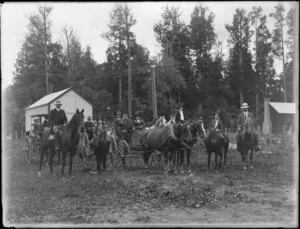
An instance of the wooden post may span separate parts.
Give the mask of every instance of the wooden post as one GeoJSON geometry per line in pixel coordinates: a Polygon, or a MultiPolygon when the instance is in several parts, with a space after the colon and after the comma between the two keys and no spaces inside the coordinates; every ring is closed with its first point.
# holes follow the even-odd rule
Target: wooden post
{"type": "Polygon", "coordinates": [[[151,65],[152,69],[153,69],[152,80],[152,99],[153,115],[153,119],[156,120],[157,118],[157,108],[156,93],[155,77],[155,67],[156,67],[155,65],[151,65]]]}

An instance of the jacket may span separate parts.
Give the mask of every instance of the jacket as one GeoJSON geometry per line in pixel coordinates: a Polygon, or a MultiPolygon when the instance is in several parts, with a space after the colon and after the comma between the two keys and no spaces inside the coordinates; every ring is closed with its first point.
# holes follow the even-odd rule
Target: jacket
{"type": "Polygon", "coordinates": [[[67,118],[66,114],[64,110],[60,109],[60,111],[56,110],[58,109],[54,109],[50,111],[49,118],[49,122],[50,126],[54,126],[59,125],[67,124],[68,121],[67,118]]]}
{"type": "MultiPolygon", "coordinates": [[[[246,118],[244,114],[244,112],[241,112],[238,117],[238,121],[237,122],[238,130],[239,128],[244,126],[244,121],[245,123],[246,118]]],[[[252,113],[248,111],[248,115],[247,117],[252,119],[254,123],[254,127],[256,124],[256,123],[253,113],[252,113]]]]}
{"type": "Polygon", "coordinates": [[[219,119],[215,119],[211,120],[210,124],[210,128],[215,128],[216,122],[218,121],[217,125],[217,129],[222,130],[223,130],[223,124],[221,120],[219,119]]]}

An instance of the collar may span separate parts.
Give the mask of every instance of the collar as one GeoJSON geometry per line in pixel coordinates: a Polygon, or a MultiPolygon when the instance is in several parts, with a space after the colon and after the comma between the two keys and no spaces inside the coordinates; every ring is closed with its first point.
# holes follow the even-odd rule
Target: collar
{"type": "Polygon", "coordinates": [[[55,108],[57,111],[61,111],[61,109],[55,108]]]}

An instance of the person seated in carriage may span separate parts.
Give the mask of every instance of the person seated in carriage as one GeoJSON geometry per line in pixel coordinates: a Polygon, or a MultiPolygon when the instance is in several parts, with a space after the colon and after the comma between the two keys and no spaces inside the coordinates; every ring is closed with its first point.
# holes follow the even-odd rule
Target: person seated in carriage
{"type": "Polygon", "coordinates": [[[122,118],[120,122],[121,132],[121,138],[125,139],[128,142],[126,143],[130,143],[131,140],[130,136],[133,132],[133,128],[134,126],[133,121],[129,118],[127,113],[124,113],[122,118]]]}
{"type": "Polygon", "coordinates": [[[139,131],[145,128],[145,124],[143,118],[142,120],[141,114],[140,112],[136,112],[135,114],[134,125],[135,130],[139,131]]]}

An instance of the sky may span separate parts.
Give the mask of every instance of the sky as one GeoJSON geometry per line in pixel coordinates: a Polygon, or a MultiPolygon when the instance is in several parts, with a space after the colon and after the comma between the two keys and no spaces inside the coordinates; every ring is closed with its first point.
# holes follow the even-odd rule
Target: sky
{"type": "MultiPolygon", "coordinates": [[[[47,6],[53,6],[53,11],[51,12],[52,28],[52,41],[63,42],[62,29],[63,26],[72,26],[79,36],[82,46],[90,45],[92,50],[93,56],[97,63],[102,63],[106,61],[105,56],[105,52],[108,47],[108,42],[101,37],[104,32],[108,31],[109,13],[112,9],[115,3],[113,2],[96,2],[84,3],[47,3],[47,6]]],[[[8,85],[12,84],[14,66],[19,52],[27,34],[28,16],[37,12],[38,7],[42,3],[6,3],[1,6],[1,56],[2,88],[5,89],[8,85]]],[[[180,19],[188,25],[191,19],[191,14],[197,2],[127,2],[137,22],[131,29],[135,33],[137,42],[147,48],[150,52],[150,56],[156,56],[160,51],[160,45],[156,40],[154,35],[153,26],[160,21],[163,10],[166,5],[179,7],[182,14],[180,19]]],[[[231,2],[200,2],[204,5],[208,7],[215,15],[214,25],[216,34],[225,44],[228,36],[228,32],[225,28],[225,24],[232,24],[233,16],[235,12],[236,8],[243,8],[249,13],[253,6],[262,6],[264,14],[268,15],[276,10],[274,8],[278,1],[266,2],[243,2],[233,1],[231,2]]],[[[272,32],[274,20],[268,17],[268,27],[272,32]]],[[[279,61],[275,61],[275,68],[277,72],[281,71],[282,67],[279,61]]],[[[287,13],[291,7],[291,2],[283,2],[287,13]]],[[[228,47],[226,44],[223,49],[224,54],[228,53],[228,47]]]]}

